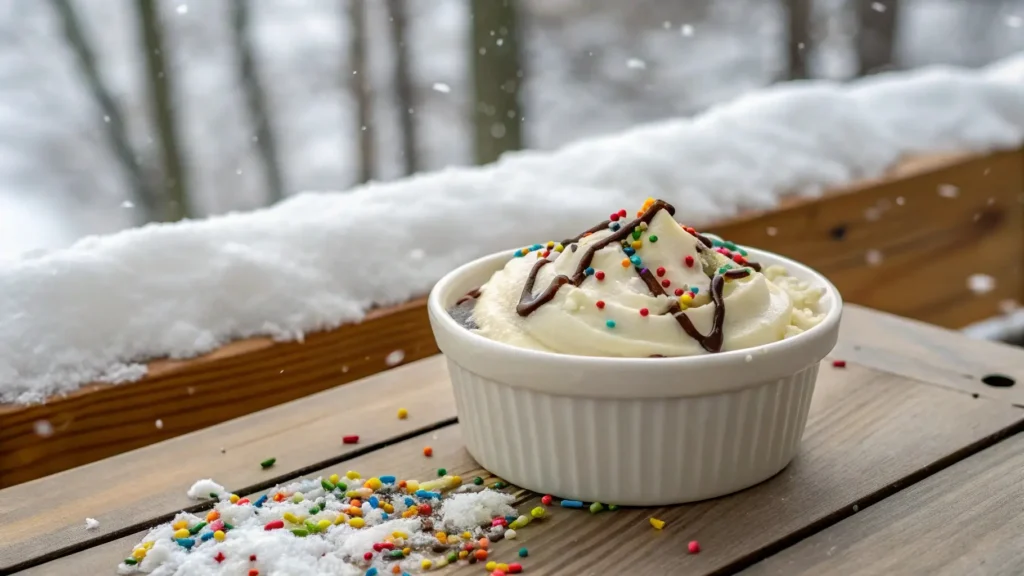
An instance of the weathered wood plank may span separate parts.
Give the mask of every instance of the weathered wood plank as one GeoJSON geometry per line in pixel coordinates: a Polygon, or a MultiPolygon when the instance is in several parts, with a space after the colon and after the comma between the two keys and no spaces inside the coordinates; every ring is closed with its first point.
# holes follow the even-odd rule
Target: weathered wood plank
{"type": "Polygon", "coordinates": [[[406,363],[438,353],[421,300],[396,307],[373,312],[361,323],[310,335],[302,342],[277,343],[265,338],[247,340],[230,345],[201,358],[185,361],[156,361],[151,367],[150,375],[138,382],[116,386],[94,385],[40,406],[0,406],[0,488],[78,466],[325,390],[387,369],[386,357],[393,351],[402,349],[406,363]],[[44,438],[35,433],[35,422],[48,421],[55,432],[44,438]],[[154,425],[159,418],[163,428],[154,425]]]}
{"type": "MultiPolygon", "coordinates": [[[[1000,434],[1024,426],[1024,411],[999,401],[969,396],[902,377],[851,364],[845,370],[823,365],[801,453],[790,467],[767,483],[730,497],[675,508],[631,509],[593,516],[584,511],[552,510],[551,520],[522,529],[518,541],[494,545],[498,557],[511,559],[517,546],[528,546],[531,555],[524,562],[530,574],[707,573],[756,561],[757,555],[806,532],[816,530],[842,517],[854,505],[865,506],[998,438],[1000,434]],[[705,551],[694,557],[681,552],[689,539],[700,540],[705,551]],[[664,532],[654,532],[645,519],[652,514],[669,522],[664,532]]],[[[351,463],[310,472],[313,476],[358,466],[361,472],[391,471],[423,476],[440,465],[468,477],[474,473],[475,464],[455,438],[457,427],[450,427],[383,449],[361,458],[374,458],[378,465],[351,463]],[[422,446],[430,441],[436,455],[429,460],[422,457],[422,446]]],[[[108,543],[56,561],[52,564],[93,566],[102,555],[104,566],[112,566],[127,550],[113,554],[108,543]]],[[[477,573],[480,566],[458,569],[454,573],[477,573]]],[[[46,564],[31,574],[54,573],[46,564]]],[[[523,504],[524,510],[537,504],[535,498],[523,504]]]]}
{"type": "Polygon", "coordinates": [[[194,480],[211,476],[229,489],[242,492],[272,485],[280,478],[307,472],[327,463],[345,460],[372,446],[452,422],[456,413],[443,357],[437,356],[341,387],[138,450],[0,491],[0,569],[63,549],[79,547],[196,504],[184,495],[194,480]],[[102,523],[99,529],[86,532],[83,527],[85,517],[94,517],[102,523]],[[262,471],[258,462],[270,457],[279,459],[273,468],[262,471]],[[344,445],[342,435],[359,434],[360,444],[344,445]],[[399,406],[409,409],[409,419],[399,420],[396,415],[399,406]],[[75,497],[65,497],[71,489],[75,497]]]}
{"type": "Polygon", "coordinates": [[[738,243],[761,247],[808,264],[831,279],[847,301],[955,329],[998,313],[1001,300],[1021,298],[1024,281],[1021,264],[1024,260],[1024,210],[1020,209],[1024,186],[1024,152],[1012,151],[967,159],[913,171],[911,176],[866,182],[834,194],[711,229],[738,243]],[[994,289],[984,294],[971,293],[967,280],[972,274],[986,274],[995,279],[994,289]]]}
{"type": "MultiPolygon", "coordinates": [[[[1024,411],[996,401],[971,397],[897,376],[853,366],[841,371],[823,367],[800,454],[788,468],[766,483],[729,497],[679,507],[628,509],[594,515],[584,511],[555,510],[548,522],[529,526],[515,542],[494,544],[497,555],[509,558],[520,545],[529,548],[529,574],[714,574],[734,572],[791,543],[853,513],[853,509],[876,502],[938,469],[998,440],[1001,436],[1024,427],[1024,411]],[[699,540],[703,552],[694,556],[686,553],[688,541],[699,540]],[[655,531],[647,520],[653,516],[667,522],[663,531],[655,531]]],[[[454,573],[471,574],[480,570],[469,566],[454,573]]],[[[523,507],[537,506],[538,499],[531,499],[523,507]]]]}
{"type": "Polygon", "coordinates": [[[1024,465],[1024,436],[1017,435],[964,460],[910,488],[843,521],[763,561],[743,573],[750,576],[775,575],[785,576],[829,574],[852,575],[914,573],[956,576],[968,574],[1020,574],[1024,565],[1024,482],[1020,479],[1024,465]]]}
{"type": "Polygon", "coordinates": [[[968,339],[959,333],[905,318],[848,305],[844,309],[839,341],[831,356],[923,381],[1024,406],[1024,352],[1021,348],[1000,343],[968,339]],[[1009,387],[990,386],[982,381],[985,376],[994,374],[1006,375],[1017,383],[1009,387]]]}

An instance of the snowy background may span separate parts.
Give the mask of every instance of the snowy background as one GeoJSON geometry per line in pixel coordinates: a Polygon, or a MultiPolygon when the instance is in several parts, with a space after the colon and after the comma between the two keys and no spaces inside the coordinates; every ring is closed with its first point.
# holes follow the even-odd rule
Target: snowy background
{"type": "MultiPolygon", "coordinates": [[[[619,131],[642,122],[690,114],[779,80],[785,73],[785,11],[780,0],[636,0],[524,0],[523,7],[525,142],[529,148],[553,149],[573,140],[619,131]]],[[[65,247],[84,235],[117,231],[138,223],[125,180],[104,137],[104,117],[89,97],[49,1],[13,0],[0,3],[0,259],[30,250],[65,247]]],[[[266,80],[286,191],[344,190],[356,183],[355,111],[346,76],[348,22],[341,0],[253,0],[251,4],[257,61],[266,80]]],[[[216,214],[262,206],[267,194],[238,82],[225,2],[170,0],[160,2],[190,186],[202,214],[216,214]]],[[[471,163],[470,87],[467,76],[469,36],[468,0],[407,1],[419,153],[424,170],[471,163]]],[[[898,66],[905,68],[941,62],[975,67],[1024,48],[1024,0],[902,0],[897,45],[898,66]]],[[[73,0],[96,50],[99,69],[125,111],[131,139],[140,153],[156,155],[137,24],[130,0],[73,0]]],[[[399,177],[398,110],[392,75],[393,56],[383,0],[367,2],[379,179],[399,177]]],[[[844,79],[855,72],[853,0],[816,0],[808,60],[814,77],[844,79]]]]}

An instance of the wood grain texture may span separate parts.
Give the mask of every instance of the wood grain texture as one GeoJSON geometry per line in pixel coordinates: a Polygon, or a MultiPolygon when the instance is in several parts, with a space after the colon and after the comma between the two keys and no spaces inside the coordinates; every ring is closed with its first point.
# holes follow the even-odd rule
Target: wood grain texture
{"type": "Polygon", "coordinates": [[[197,504],[186,497],[185,492],[196,479],[211,477],[230,490],[241,492],[269,486],[282,479],[313,471],[325,462],[340,462],[371,447],[452,422],[456,413],[443,357],[435,356],[367,379],[170,440],[0,491],[0,569],[64,549],[76,548],[197,504]],[[86,516],[101,521],[100,529],[86,532],[83,527],[86,516]],[[263,471],[258,463],[270,457],[278,458],[275,467],[263,471]],[[360,444],[342,444],[342,435],[359,434],[360,444]],[[401,421],[396,416],[399,406],[409,409],[409,418],[401,421]]]}
{"type": "MultiPolygon", "coordinates": [[[[622,510],[594,515],[584,511],[554,510],[549,521],[524,528],[515,542],[494,544],[497,554],[508,559],[520,545],[529,548],[528,570],[531,575],[582,574],[599,576],[607,574],[686,575],[732,573],[804,536],[852,514],[855,506],[863,507],[884,498],[928,474],[1024,426],[1024,410],[986,399],[975,398],[894,375],[852,365],[843,370],[823,366],[801,450],[791,465],[766,483],[730,496],[685,506],[622,510]],[[686,554],[688,541],[699,540],[703,551],[697,555],[686,554]],[[652,516],[667,522],[663,531],[655,531],[647,521],[652,516]]],[[[454,574],[478,574],[479,567],[465,567],[454,574]]],[[[539,504],[536,497],[523,504],[523,510],[539,504]]]]}
{"type": "Polygon", "coordinates": [[[364,322],[308,336],[304,342],[277,343],[265,338],[240,341],[196,360],[155,362],[145,380],[123,385],[94,385],[43,405],[27,406],[0,406],[0,487],[5,487],[91,462],[325,390],[387,369],[386,358],[394,350],[403,350],[406,363],[438,353],[422,301],[415,302],[370,314],[364,322]],[[33,430],[36,421],[49,421],[56,433],[42,438],[33,430]],[[160,418],[162,429],[154,424],[160,418]]]}
{"type": "Polygon", "coordinates": [[[1020,479],[1024,465],[1024,437],[1017,435],[964,460],[879,504],[873,506],[767,559],[744,572],[744,576],[793,575],[865,575],[909,573],[956,576],[979,574],[1020,575],[1024,570],[1024,482],[1020,479]]]}
{"type": "Polygon", "coordinates": [[[967,339],[963,334],[917,321],[854,306],[848,305],[844,309],[838,344],[831,354],[835,358],[844,359],[885,371],[948,387],[970,394],[977,394],[1024,407],[1024,349],[996,342],[967,339]],[[992,373],[1012,377],[1016,383],[1009,387],[993,387],[981,380],[992,373]]]}
{"type": "Polygon", "coordinates": [[[916,168],[909,176],[866,182],[813,201],[800,201],[791,206],[710,229],[737,243],[763,248],[793,258],[822,272],[838,287],[846,301],[955,329],[1000,313],[999,303],[1006,299],[1019,299],[1024,291],[1024,212],[1020,206],[1024,187],[1024,152],[1017,150],[916,168]],[[973,294],[968,287],[968,276],[985,273],[995,279],[995,289],[984,294],[973,294]],[[940,195],[940,190],[957,193],[953,198],[940,195]]]}

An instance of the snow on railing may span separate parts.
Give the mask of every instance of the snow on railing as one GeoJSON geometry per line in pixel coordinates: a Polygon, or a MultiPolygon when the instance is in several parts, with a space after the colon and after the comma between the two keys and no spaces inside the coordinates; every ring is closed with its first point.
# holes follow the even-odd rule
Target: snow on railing
{"type": "Polygon", "coordinates": [[[780,84],[710,110],[698,117],[657,122],[621,133],[575,143],[553,152],[520,151],[486,167],[449,169],[386,183],[372,183],[345,193],[304,193],[267,209],[201,220],[142,227],[103,237],[86,238],[67,249],[0,264],[0,402],[34,402],[92,381],[129,382],[145,375],[144,361],[158,357],[192,357],[235,339],[262,334],[285,340],[360,319],[371,306],[395,304],[425,293],[443,273],[471,259],[498,250],[549,239],[589,226],[613,208],[636,205],[649,196],[664,198],[678,207],[677,217],[698,226],[737,214],[740,210],[773,208],[783,194],[817,195],[824,189],[879,175],[905,156],[920,153],[986,151],[1019,147],[1024,141],[1024,57],[1024,53],[977,71],[942,67],[881,75],[845,84],[821,81],[780,84]]]}

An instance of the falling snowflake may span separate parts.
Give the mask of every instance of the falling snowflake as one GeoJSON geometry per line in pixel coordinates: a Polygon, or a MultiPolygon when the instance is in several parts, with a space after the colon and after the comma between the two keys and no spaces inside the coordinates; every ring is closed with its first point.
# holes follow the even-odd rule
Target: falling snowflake
{"type": "Polygon", "coordinates": [[[880,264],[883,260],[883,255],[881,251],[875,249],[871,249],[866,252],[865,257],[866,262],[871,266],[876,266],[880,264]]]}
{"type": "Polygon", "coordinates": [[[967,286],[971,292],[977,295],[983,295],[995,289],[996,281],[992,276],[981,273],[973,274],[967,278],[967,286]]]}
{"type": "Polygon", "coordinates": [[[119,205],[123,208],[132,208],[135,206],[133,202],[126,200],[119,205]]]}
{"type": "Polygon", "coordinates": [[[1008,27],[1015,28],[1021,28],[1024,24],[1024,19],[1020,16],[1015,15],[1011,15],[1006,17],[1005,22],[1008,27]]]}
{"type": "Polygon", "coordinates": [[[776,236],[778,231],[776,227],[770,226],[766,228],[766,234],[771,237],[772,237],[776,236]]]}
{"type": "Polygon", "coordinates": [[[432,89],[438,92],[447,94],[451,92],[451,89],[449,85],[445,83],[437,82],[432,85],[432,89]]]}
{"type": "Polygon", "coordinates": [[[680,29],[681,35],[685,37],[692,37],[694,34],[694,27],[689,24],[683,24],[680,29]]]}
{"type": "Polygon", "coordinates": [[[663,28],[667,30],[671,28],[672,25],[670,21],[667,20],[662,23],[663,28]]]}
{"type": "Polygon", "coordinates": [[[627,67],[631,69],[646,69],[646,64],[643,60],[632,58],[627,61],[627,67]]]}
{"type": "Polygon", "coordinates": [[[164,424],[162,420],[163,419],[158,419],[155,421],[155,425],[157,429],[163,429],[164,424]]]}
{"type": "Polygon", "coordinates": [[[343,365],[342,370],[341,368],[342,373],[348,373],[350,369],[349,366],[345,365],[343,365]]]}
{"type": "Polygon", "coordinates": [[[47,420],[37,420],[34,424],[34,428],[35,434],[43,438],[46,438],[50,436],[54,433],[54,429],[51,423],[47,420]]]}
{"type": "Polygon", "coordinates": [[[181,15],[187,14],[188,10],[188,6],[184,4],[180,5],[176,8],[177,13],[181,15]]]}
{"type": "Polygon", "coordinates": [[[1012,299],[1004,299],[999,302],[999,307],[1000,311],[1004,314],[1010,314],[1014,312],[1020,308],[1020,304],[1016,300],[1012,299]]]}
{"type": "Polygon", "coordinates": [[[505,136],[506,132],[506,127],[501,123],[493,123],[490,129],[490,133],[493,138],[499,139],[505,136]]]}
{"type": "Polygon", "coordinates": [[[877,221],[881,216],[881,210],[877,207],[870,207],[865,210],[864,215],[865,219],[870,222],[877,221]]]}
{"type": "Polygon", "coordinates": [[[403,350],[395,350],[388,354],[385,360],[385,362],[388,367],[392,367],[397,365],[401,363],[405,358],[405,354],[403,350]]]}
{"type": "Polygon", "coordinates": [[[896,198],[896,204],[900,206],[906,205],[905,204],[905,198],[902,196],[900,196],[896,198]]]}
{"type": "Polygon", "coordinates": [[[937,190],[939,195],[945,198],[956,198],[959,194],[959,189],[957,186],[949,184],[940,184],[937,190]]]}
{"type": "Polygon", "coordinates": [[[871,6],[873,10],[874,10],[881,13],[886,11],[886,6],[881,2],[873,2],[871,6]]]}
{"type": "Polygon", "coordinates": [[[425,251],[419,248],[416,248],[409,252],[409,258],[417,261],[421,260],[425,258],[425,251]]]}

